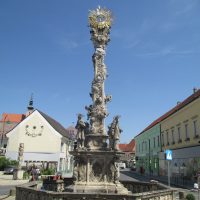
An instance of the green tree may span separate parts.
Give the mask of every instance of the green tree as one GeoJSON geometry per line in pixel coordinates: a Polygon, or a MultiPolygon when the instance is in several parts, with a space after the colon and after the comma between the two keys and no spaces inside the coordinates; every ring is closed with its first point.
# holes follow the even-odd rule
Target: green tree
{"type": "Polygon", "coordinates": [[[0,171],[5,170],[3,169],[10,165],[15,166],[19,165],[18,164],[18,161],[14,160],[7,159],[7,158],[3,156],[1,157],[0,158],[0,170],[2,170],[0,171]]]}

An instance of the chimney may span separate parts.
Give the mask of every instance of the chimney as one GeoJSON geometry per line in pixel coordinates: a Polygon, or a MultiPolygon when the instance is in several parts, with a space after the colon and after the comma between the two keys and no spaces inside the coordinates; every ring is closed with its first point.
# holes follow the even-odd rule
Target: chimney
{"type": "Polygon", "coordinates": [[[182,102],[179,101],[177,101],[177,105],[178,105],[182,102]]]}
{"type": "Polygon", "coordinates": [[[194,87],[193,89],[193,93],[196,93],[198,90],[198,88],[194,87]]]}

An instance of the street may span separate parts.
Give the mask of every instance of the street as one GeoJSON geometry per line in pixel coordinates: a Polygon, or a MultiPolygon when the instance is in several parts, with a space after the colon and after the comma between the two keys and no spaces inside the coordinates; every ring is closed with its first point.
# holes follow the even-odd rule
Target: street
{"type": "Polygon", "coordinates": [[[2,171],[0,173],[0,199],[4,196],[9,194],[10,190],[13,188],[15,188],[15,186],[23,184],[28,182],[28,180],[13,180],[13,175],[4,175],[2,171]]]}
{"type": "Polygon", "coordinates": [[[15,185],[8,185],[2,186],[1,184],[0,189],[0,196],[4,195],[8,195],[11,189],[15,187],[15,185]]]}
{"type": "MultiPolygon", "coordinates": [[[[124,180],[143,181],[150,182],[148,181],[152,180],[152,177],[150,177],[138,174],[138,173],[131,171],[129,170],[131,169],[123,169],[125,170],[121,170],[120,176],[120,180],[124,180]]],[[[178,192],[185,192],[183,193],[188,194],[190,193],[194,195],[196,200],[200,200],[200,198],[198,192],[193,189],[191,190],[192,189],[187,189],[173,186],[173,188],[171,185],[171,188],[177,190],[176,200],[177,198],[178,200],[178,192]]],[[[162,182],[159,183],[161,183],[167,186],[167,184],[162,182]]]]}

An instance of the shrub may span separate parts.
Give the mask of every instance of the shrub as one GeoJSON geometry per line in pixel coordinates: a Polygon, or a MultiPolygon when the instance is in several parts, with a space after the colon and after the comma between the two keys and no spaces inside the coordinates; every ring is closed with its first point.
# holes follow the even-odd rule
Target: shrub
{"type": "Polygon", "coordinates": [[[7,159],[7,158],[3,156],[4,157],[0,157],[0,170],[5,170],[3,169],[9,166],[9,165],[13,166],[17,166],[18,165],[18,161],[14,160],[7,159]]]}
{"type": "Polygon", "coordinates": [[[41,172],[42,175],[54,175],[55,173],[55,169],[53,168],[49,168],[47,169],[43,169],[41,172]]]}
{"type": "Polygon", "coordinates": [[[186,197],[187,200],[195,200],[195,196],[192,194],[187,194],[186,197]]]}
{"type": "Polygon", "coordinates": [[[26,170],[23,174],[23,179],[29,179],[29,174],[26,170]]]}
{"type": "Polygon", "coordinates": [[[4,157],[0,157],[0,169],[1,171],[4,170],[5,167],[9,165],[9,163],[8,159],[7,159],[4,157]]]}

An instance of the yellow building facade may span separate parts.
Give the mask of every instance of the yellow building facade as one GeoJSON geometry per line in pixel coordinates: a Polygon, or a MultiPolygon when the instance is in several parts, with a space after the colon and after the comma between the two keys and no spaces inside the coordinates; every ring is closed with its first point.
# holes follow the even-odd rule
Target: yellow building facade
{"type": "Polygon", "coordinates": [[[161,142],[160,165],[160,171],[161,175],[167,175],[167,162],[164,157],[165,150],[169,149],[172,150],[172,154],[173,160],[170,162],[171,174],[172,177],[182,177],[186,180],[193,180],[195,181],[197,173],[200,172],[200,90],[196,90],[194,93],[182,102],[177,104],[177,106],[175,107],[167,113],[166,112],[167,117],[161,121],[161,142]]]}
{"type": "Polygon", "coordinates": [[[199,131],[200,123],[200,97],[189,104],[173,114],[163,121],[161,123],[161,131],[162,145],[162,149],[163,151],[167,149],[176,149],[183,148],[200,145],[200,129],[199,131]]]}

